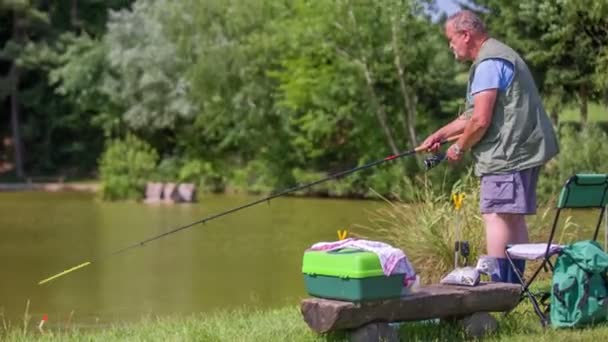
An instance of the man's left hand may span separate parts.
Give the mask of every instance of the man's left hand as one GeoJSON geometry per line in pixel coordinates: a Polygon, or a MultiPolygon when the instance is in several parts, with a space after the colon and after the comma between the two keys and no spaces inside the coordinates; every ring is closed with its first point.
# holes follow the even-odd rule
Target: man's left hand
{"type": "Polygon", "coordinates": [[[446,156],[449,162],[459,162],[462,158],[463,152],[458,145],[458,144],[454,143],[456,144],[451,145],[447,152],[446,156]]]}

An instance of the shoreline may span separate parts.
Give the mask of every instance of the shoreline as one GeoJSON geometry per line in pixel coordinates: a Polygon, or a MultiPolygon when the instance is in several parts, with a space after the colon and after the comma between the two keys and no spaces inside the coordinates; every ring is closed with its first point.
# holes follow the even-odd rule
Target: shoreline
{"type": "Polygon", "coordinates": [[[32,191],[40,191],[53,192],[68,191],[91,192],[97,192],[100,188],[100,183],[72,182],[65,183],[63,182],[42,182],[40,183],[0,183],[0,192],[32,191]]]}
{"type": "MultiPolygon", "coordinates": [[[[5,192],[23,192],[28,191],[51,192],[83,192],[96,193],[101,191],[101,182],[20,182],[18,183],[0,183],[0,193],[5,192]]],[[[374,197],[367,197],[361,194],[341,195],[330,194],[322,190],[320,191],[309,191],[302,193],[293,193],[287,194],[283,197],[306,198],[329,199],[354,200],[369,200],[374,201],[379,199],[374,197]]],[[[253,196],[269,196],[272,192],[255,191],[249,192],[234,188],[227,188],[219,193],[227,195],[234,195],[243,194],[253,196]]],[[[147,204],[160,203],[164,200],[158,201],[151,201],[147,204]]],[[[146,202],[145,196],[140,201],[146,202]]],[[[386,197],[390,199],[396,199],[389,196],[386,197]]]]}

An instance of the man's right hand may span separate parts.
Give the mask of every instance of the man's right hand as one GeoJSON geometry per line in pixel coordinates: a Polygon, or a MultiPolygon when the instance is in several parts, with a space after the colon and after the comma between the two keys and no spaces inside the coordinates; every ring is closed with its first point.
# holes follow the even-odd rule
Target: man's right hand
{"type": "Polygon", "coordinates": [[[443,135],[436,132],[426,138],[420,146],[423,150],[425,150],[429,152],[435,152],[440,148],[441,144],[441,142],[445,140],[445,138],[443,135]]]}

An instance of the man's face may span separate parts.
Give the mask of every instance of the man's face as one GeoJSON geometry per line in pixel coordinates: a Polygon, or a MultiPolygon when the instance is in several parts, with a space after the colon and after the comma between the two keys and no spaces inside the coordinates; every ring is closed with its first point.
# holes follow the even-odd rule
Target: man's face
{"type": "Polygon", "coordinates": [[[472,59],[470,55],[469,43],[471,40],[471,36],[469,32],[465,31],[458,31],[454,29],[452,23],[447,23],[445,33],[449,42],[449,46],[457,60],[462,61],[468,60],[472,59]]]}

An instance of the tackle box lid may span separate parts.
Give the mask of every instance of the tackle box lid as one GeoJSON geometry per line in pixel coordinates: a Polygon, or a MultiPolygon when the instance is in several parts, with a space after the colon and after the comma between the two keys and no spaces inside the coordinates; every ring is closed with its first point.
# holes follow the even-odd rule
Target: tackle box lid
{"type": "Polygon", "coordinates": [[[378,256],[375,253],[351,248],[346,248],[332,251],[305,251],[302,266],[302,273],[314,276],[315,275],[333,276],[344,278],[364,278],[384,275],[378,256]]]}

